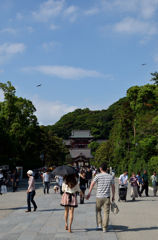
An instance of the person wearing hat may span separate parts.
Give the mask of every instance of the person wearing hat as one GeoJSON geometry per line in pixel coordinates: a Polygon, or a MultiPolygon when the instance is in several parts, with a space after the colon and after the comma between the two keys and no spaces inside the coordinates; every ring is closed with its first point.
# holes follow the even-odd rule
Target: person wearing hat
{"type": "Polygon", "coordinates": [[[141,176],[143,184],[142,182],[142,184],[141,195],[143,192],[145,188],[145,192],[146,196],[150,196],[148,194],[148,175],[146,170],[144,170],[141,176]]]}
{"type": "Polygon", "coordinates": [[[31,212],[31,201],[34,207],[34,211],[38,210],[37,209],[37,206],[34,200],[35,192],[35,180],[33,176],[33,171],[31,170],[30,169],[27,173],[27,174],[29,178],[28,185],[29,185],[28,187],[27,194],[27,198],[28,210],[25,211],[27,212],[31,212]]]}

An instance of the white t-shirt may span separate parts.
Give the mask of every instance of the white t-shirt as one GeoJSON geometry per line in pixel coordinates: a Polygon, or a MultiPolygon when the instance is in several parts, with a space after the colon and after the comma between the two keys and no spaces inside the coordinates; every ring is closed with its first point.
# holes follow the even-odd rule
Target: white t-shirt
{"type": "Polygon", "coordinates": [[[50,175],[46,173],[43,174],[44,182],[49,182],[50,180],[50,175]]]}
{"type": "MultiPolygon", "coordinates": [[[[125,175],[123,174],[121,175],[120,175],[119,179],[121,182],[121,184],[124,184],[127,179],[128,181],[128,175],[123,176],[125,175]]],[[[127,181],[125,185],[128,185],[127,181]]]]}

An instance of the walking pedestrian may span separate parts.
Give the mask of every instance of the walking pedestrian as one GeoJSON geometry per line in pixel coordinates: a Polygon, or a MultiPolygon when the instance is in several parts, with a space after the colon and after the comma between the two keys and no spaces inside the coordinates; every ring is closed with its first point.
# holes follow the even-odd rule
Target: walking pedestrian
{"type": "Polygon", "coordinates": [[[141,195],[143,192],[145,188],[145,193],[147,197],[149,196],[148,193],[148,175],[146,170],[144,170],[141,176],[143,184],[142,183],[141,195]]]}
{"type": "Polygon", "coordinates": [[[16,169],[15,169],[11,175],[10,179],[12,182],[12,186],[13,192],[17,191],[18,182],[19,180],[19,176],[16,169]]]}
{"type": "Polygon", "coordinates": [[[31,212],[31,203],[33,204],[34,208],[33,212],[34,211],[38,210],[37,209],[37,206],[34,200],[35,192],[35,180],[33,176],[33,171],[31,170],[30,169],[27,173],[27,174],[29,178],[28,184],[28,186],[29,184],[28,189],[26,193],[27,193],[27,198],[28,210],[25,211],[27,212],[31,212]]]}
{"type": "Polygon", "coordinates": [[[138,192],[139,197],[141,197],[140,185],[143,184],[140,174],[140,172],[138,172],[136,176],[138,180],[139,184],[138,186],[137,184],[138,192]]]}
{"type": "Polygon", "coordinates": [[[47,190],[47,194],[49,194],[50,180],[49,170],[47,169],[45,173],[43,175],[43,181],[44,189],[43,187],[44,193],[45,195],[46,192],[46,188],[47,190]]]}
{"type": "Polygon", "coordinates": [[[58,184],[60,188],[60,193],[62,196],[62,188],[63,180],[63,176],[59,176],[58,180],[58,184]]]}
{"type": "Polygon", "coordinates": [[[127,186],[128,186],[128,178],[127,171],[126,169],[122,175],[120,175],[119,180],[119,184],[122,185],[120,184],[127,186]]]}
{"type": "Polygon", "coordinates": [[[87,184],[87,188],[89,188],[91,184],[92,176],[92,172],[90,168],[88,168],[86,174],[87,184]]]}
{"type": "Polygon", "coordinates": [[[135,201],[135,198],[138,197],[138,187],[137,187],[139,184],[138,178],[136,177],[135,172],[133,172],[131,177],[129,181],[131,184],[131,193],[132,201],[135,201]]]}
{"type": "Polygon", "coordinates": [[[79,185],[76,178],[75,174],[71,174],[73,175],[68,175],[64,176],[64,181],[62,185],[62,190],[64,193],[62,196],[61,202],[61,206],[64,206],[65,208],[65,230],[68,230],[69,233],[71,233],[71,228],[73,219],[74,209],[74,208],[78,207],[76,192],[80,192],[81,193],[83,197],[85,197],[81,190],[80,191],[79,185]],[[69,228],[68,225],[68,213],[69,215],[69,228]]]}
{"type": "Polygon", "coordinates": [[[151,178],[153,189],[153,193],[155,197],[158,189],[158,175],[157,177],[156,172],[153,172],[153,176],[152,174],[151,178]]]}
{"type": "Polygon", "coordinates": [[[85,177],[86,175],[84,171],[82,169],[79,180],[80,184],[80,188],[83,194],[80,194],[80,204],[84,204],[84,199],[83,195],[85,194],[86,189],[86,185],[87,181],[85,177]]]}
{"type": "Polygon", "coordinates": [[[89,194],[87,195],[86,199],[89,199],[91,195],[92,190],[96,182],[97,184],[96,205],[96,213],[97,229],[103,229],[103,232],[107,232],[109,221],[110,203],[110,185],[112,188],[112,201],[116,200],[115,199],[115,183],[113,177],[109,174],[106,173],[107,167],[106,163],[102,163],[100,166],[100,173],[95,176],[92,182],[89,190],[89,194]],[[104,215],[103,220],[102,222],[101,209],[103,205],[104,215]]]}

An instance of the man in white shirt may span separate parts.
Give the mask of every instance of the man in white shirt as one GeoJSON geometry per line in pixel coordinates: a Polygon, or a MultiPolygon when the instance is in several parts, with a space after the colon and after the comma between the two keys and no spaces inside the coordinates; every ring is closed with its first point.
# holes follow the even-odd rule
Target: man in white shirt
{"type": "Polygon", "coordinates": [[[45,191],[47,187],[47,194],[49,194],[50,178],[49,172],[47,169],[46,171],[43,175],[43,179],[44,189],[44,195],[46,192],[45,191]]]}
{"type": "Polygon", "coordinates": [[[119,184],[121,185],[122,184],[128,186],[128,181],[127,183],[128,179],[127,171],[126,169],[122,175],[120,175],[119,180],[119,184]]]}
{"type": "Polygon", "coordinates": [[[62,196],[62,188],[63,180],[63,176],[59,176],[58,180],[58,184],[60,188],[60,193],[62,196]]]}

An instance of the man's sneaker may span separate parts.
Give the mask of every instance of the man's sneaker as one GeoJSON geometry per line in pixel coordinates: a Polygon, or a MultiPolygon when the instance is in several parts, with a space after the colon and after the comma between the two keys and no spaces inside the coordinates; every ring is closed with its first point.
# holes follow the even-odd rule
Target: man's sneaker
{"type": "Polygon", "coordinates": [[[103,233],[108,232],[108,230],[107,229],[103,229],[103,233]]]}
{"type": "Polygon", "coordinates": [[[97,226],[96,229],[98,230],[102,229],[102,226],[97,226]]]}

